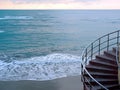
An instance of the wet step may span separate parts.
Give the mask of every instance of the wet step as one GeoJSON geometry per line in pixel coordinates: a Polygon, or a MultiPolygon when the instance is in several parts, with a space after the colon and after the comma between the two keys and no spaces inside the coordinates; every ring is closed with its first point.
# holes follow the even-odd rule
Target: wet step
{"type": "MultiPolygon", "coordinates": [[[[105,85],[105,87],[109,90],[116,90],[120,87],[119,86],[118,84],[115,84],[111,85],[105,85]]],[[[101,87],[97,85],[97,86],[94,87],[96,88],[92,90],[96,90],[95,89],[98,90],[106,90],[101,87]]],[[[120,90],[120,89],[119,88],[119,90],[120,90]]]]}
{"type": "Polygon", "coordinates": [[[117,69],[118,67],[112,63],[106,62],[104,62],[98,59],[94,59],[96,60],[92,60],[91,59],[90,64],[94,66],[99,66],[109,68],[117,69]]]}
{"type": "Polygon", "coordinates": [[[112,63],[116,65],[117,65],[116,60],[117,59],[113,59],[105,55],[100,55],[98,56],[97,54],[96,59],[98,59],[104,62],[112,63]]]}
{"type": "Polygon", "coordinates": [[[104,53],[105,55],[114,59],[115,59],[117,58],[115,57],[119,55],[116,55],[116,53],[111,50],[112,51],[104,51],[104,53]]]}
{"type": "Polygon", "coordinates": [[[93,72],[97,72],[108,73],[112,74],[110,73],[114,74],[117,74],[118,71],[116,69],[110,68],[101,67],[97,66],[87,65],[86,68],[89,72],[92,71],[93,72]]]}

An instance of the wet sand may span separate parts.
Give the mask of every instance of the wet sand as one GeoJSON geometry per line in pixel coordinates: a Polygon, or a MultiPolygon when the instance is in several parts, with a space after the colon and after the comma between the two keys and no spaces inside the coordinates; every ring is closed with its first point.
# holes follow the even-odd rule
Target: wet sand
{"type": "Polygon", "coordinates": [[[83,88],[80,76],[73,76],[71,77],[67,77],[53,80],[43,81],[0,81],[0,90],[83,90],[83,88]]]}

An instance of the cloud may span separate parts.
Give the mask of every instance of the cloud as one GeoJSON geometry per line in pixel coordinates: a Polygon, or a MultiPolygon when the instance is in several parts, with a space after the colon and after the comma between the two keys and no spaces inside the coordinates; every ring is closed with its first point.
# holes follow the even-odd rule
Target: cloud
{"type": "Polygon", "coordinates": [[[120,9],[120,4],[119,6],[120,0],[0,0],[0,9],[120,9]]]}
{"type": "Polygon", "coordinates": [[[9,0],[12,1],[14,3],[18,3],[18,4],[22,3],[20,4],[25,3],[69,3],[82,2],[89,2],[100,1],[98,0],[9,0]]]}
{"type": "Polygon", "coordinates": [[[96,1],[94,0],[76,0],[79,1],[84,1],[82,2],[91,1],[96,1]]]}
{"type": "Polygon", "coordinates": [[[14,3],[60,3],[73,2],[75,0],[10,0],[14,3]]]}

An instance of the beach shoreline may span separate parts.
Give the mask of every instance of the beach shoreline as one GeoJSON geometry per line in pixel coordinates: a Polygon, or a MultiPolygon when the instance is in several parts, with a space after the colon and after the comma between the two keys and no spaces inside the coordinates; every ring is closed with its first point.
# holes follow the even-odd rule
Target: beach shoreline
{"type": "Polygon", "coordinates": [[[18,81],[0,81],[0,90],[83,90],[82,82],[81,81],[81,77],[79,76],[69,76],[71,77],[66,77],[52,80],[44,81],[34,81],[30,80],[18,81]]]}

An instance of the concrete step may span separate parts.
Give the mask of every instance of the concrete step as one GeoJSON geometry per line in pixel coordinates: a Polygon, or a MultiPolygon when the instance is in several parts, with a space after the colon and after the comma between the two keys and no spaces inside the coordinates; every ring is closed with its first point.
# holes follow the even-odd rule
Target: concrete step
{"type": "Polygon", "coordinates": [[[107,68],[99,66],[87,65],[86,68],[90,73],[90,71],[94,72],[98,72],[112,74],[110,73],[114,74],[117,74],[119,72],[115,69],[111,68],[107,68]]]}
{"type": "Polygon", "coordinates": [[[119,67],[113,64],[114,63],[104,62],[98,59],[94,59],[96,60],[91,60],[89,63],[94,66],[99,66],[109,68],[117,69],[119,67]]]}

